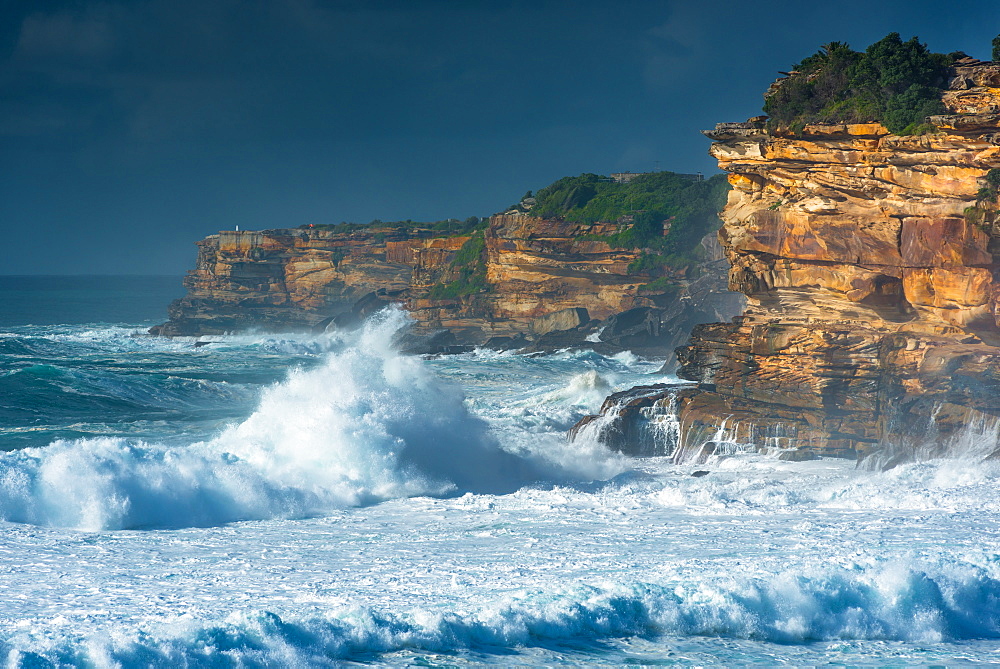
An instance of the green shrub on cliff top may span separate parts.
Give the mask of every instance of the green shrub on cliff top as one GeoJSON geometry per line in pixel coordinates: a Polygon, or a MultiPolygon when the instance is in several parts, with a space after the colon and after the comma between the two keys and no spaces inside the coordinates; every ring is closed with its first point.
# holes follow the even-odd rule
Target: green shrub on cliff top
{"type": "Polygon", "coordinates": [[[915,134],[927,130],[926,117],[946,111],[940,98],[953,57],[929,51],[915,36],[904,43],[898,33],[892,33],[861,52],[853,51],[848,45],[838,42],[828,44],[795,66],[791,75],[766,97],[764,108],[772,128],[794,129],[808,123],[848,123],[881,122],[892,132],[898,134],[915,134]]]}
{"type": "Polygon", "coordinates": [[[718,213],[724,205],[729,186],[724,174],[704,180],[670,172],[655,172],[636,177],[628,183],[617,183],[595,174],[586,174],[561,179],[536,193],[536,202],[530,213],[539,217],[558,218],[580,223],[613,222],[627,216],[632,218],[632,226],[616,234],[600,238],[619,248],[647,248],[664,255],[683,255],[691,252],[703,236],[720,226],[718,213]],[[664,236],[664,224],[670,229],[664,236]]]}

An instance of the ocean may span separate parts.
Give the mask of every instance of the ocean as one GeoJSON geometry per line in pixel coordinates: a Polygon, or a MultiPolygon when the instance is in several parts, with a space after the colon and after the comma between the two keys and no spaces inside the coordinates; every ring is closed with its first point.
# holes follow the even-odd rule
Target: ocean
{"type": "Polygon", "coordinates": [[[143,336],[145,329],[165,318],[165,304],[182,293],[178,277],[0,277],[0,655],[9,666],[177,667],[560,665],[902,665],[981,664],[1000,660],[1000,465],[981,458],[997,440],[996,430],[973,426],[951,457],[911,462],[883,472],[837,458],[791,463],[735,443],[702,466],[672,465],[668,457],[631,458],[609,452],[586,435],[570,443],[565,432],[613,391],[672,379],[657,373],[663,361],[576,351],[529,355],[484,351],[446,357],[404,357],[392,347],[393,336],[409,323],[401,310],[384,310],[355,332],[317,336],[261,333],[173,340],[143,336]]]}

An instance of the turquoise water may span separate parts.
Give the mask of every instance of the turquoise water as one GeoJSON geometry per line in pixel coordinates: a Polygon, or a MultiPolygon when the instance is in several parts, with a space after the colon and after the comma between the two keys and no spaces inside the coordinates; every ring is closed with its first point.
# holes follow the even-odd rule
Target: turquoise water
{"type": "Polygon", "coordinates": [[[660,381],[660,361],[571,351],[533,357],[484,351],[442,358],[409,358],[393,351],[392,334],[407,325],[404,313],[386,312],[359,332],[339,336],[249,335],[214,338],[208,346],[143,336],[179,289],[167,279],[95,279],[84,289],[74,280],[43,279],[0,283],[20,312],[4,311],[0,335],[0,451],[0,654],[13,666],[324,666],[358,663],[401,665],[717,664],[884,665],[984,664],[1000,658],[1000,467],[977,456],[997,441],[992,429],[971,429],[952,456],[875,473],[838,459],[793,463],[747,452],[702,464],[704,478],[663,458],[626,459],[585,440],[569,443],[564,432],[614,390],[660,381]]]}

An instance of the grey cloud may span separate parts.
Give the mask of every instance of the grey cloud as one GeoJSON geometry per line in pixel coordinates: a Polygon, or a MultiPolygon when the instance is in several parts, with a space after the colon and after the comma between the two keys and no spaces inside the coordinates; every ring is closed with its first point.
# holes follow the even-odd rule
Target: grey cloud
{"type": "Polygon", "coordinates": [[[675,4],[667,21],[651,27],[641,36],[640,45],[644,57],[643,80],[649,89],[664,89],[675,85],[692,72],[691,62],[708,56],[709,49],[719,49],[719,44],[710,34],[710,17],[694,4],[675,4]]]}
{"type": "Polygon", "coordinates": [[[67,13],[53,15],[36,14],[28,17],[23,22],[15,51],[14,58],[25,63],[30,67],[33,62],[55,59],[83,59],[88,62],[102,60],[110,55],[113,45],[113,38],[111,26],[103,20],[96,18],[80,18],[67,13]]]}

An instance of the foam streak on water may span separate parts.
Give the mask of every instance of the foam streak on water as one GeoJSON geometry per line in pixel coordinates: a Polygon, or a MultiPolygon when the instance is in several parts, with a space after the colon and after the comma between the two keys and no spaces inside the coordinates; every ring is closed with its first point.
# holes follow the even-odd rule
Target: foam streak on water
{"type": "Polygon", "coordinates": [[[1000,465],[982,460],[996,434],[974,425],[946,458],[939,452],[885,471],[835,460],[794,463],[747,453],[709,459],[706,476],[692,477],[695,466],[612,455],[586,439],[568,443],[563,433],[612,391],[661,381],[658,362],[569,351],[536,357],[486,351],[428,360],[399,356],[388,344],[403,315],[390,312],[356,335],[331,338],[243,336],[195,348],[188,342],[130,338],[128,328],[80,327],[14,328],[4,335],[0,382],[32,387],[34,395],[7,393],[0,438],[11,452],[0,454],[0,579],[0,655],[12,666],[321,666],[353,661],[386,664],[530,664],[660,662],[686,664],[981,663],[996,659],[1000,633],[1000,465]],[[30,412],[41,402],[74,410],[74,417],[30,412]],[[62,432],[67,436],[21,446],[23,440],[62,432]]]}

